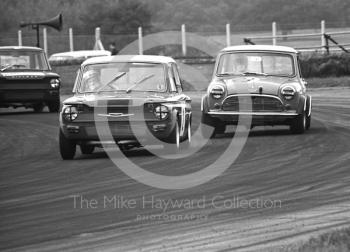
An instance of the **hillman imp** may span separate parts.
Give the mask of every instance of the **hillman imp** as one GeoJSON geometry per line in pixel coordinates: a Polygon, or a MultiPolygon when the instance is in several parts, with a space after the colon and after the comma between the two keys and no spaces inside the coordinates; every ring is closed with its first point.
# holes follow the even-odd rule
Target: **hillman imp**
{"type": "Polygon", "coordinates": [[[63,159],[70,159],[74,158],[78,144],[83,154],[91,154],[96,146],[101,147],[106,140],[101,139],[96,126],[96,122],[107,121],[112,139],[107,139],[116,142],[122,150],[141,146],[139,139],[152,143],[152,139],[156,139],[178,148],[183,141],[189,142],[191,135],[191,98],[182,93],[182,84],[176,63],[172,58],[163,56],[129,55],[116,55],[91,58],[83,62],[77,76],[73,90],[74,96],[65,100],[60,115],[60,123],[59,140],[60,152],[63,159]]]}
{"type": "Polygon", "coordinates": [[[17,108],[18,107],[33,108],[35,112],[41,112],[46,104],[51,112],[58,112],[60,108],[60,78],[58,74],[52,72],[45,53],[43,49],[34,47],[16,46],[4,46],[0,48],[0,107],[8,108],[9,107],[17,108]]]}
{"type": "Polygon", "coordinates": [[[202,102],[201,106],[202,114],[202,124],[213,127],[212,136],[216,134],[224,133],[226,125],[237,125],[240,117],[246,115],[251,116],[251,123],[250,127],[270,125],[288,125],[292,133],[300,134],[310,128],[311,118],[311,109],[312,105],[311,96],[306,93],[306,81],[302,78],[298,58],[298,52],[293,48],[281,46],[255,45],[247,45],[243,46],[233,46],[222,49],[217,57],[213,76],[210,84],[207,89],[207,93],[202,98],[202,102]]]}

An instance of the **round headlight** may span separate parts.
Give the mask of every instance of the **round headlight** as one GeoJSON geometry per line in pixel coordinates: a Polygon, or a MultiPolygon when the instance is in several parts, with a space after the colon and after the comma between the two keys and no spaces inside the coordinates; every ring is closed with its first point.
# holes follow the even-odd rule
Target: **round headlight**
{"type": "Polygon", "coordinates": [[[224,94],[225,91],[223,86],[219,85],[213,85],[215,86],[211,87],[209,92],[212,96],[213,98],[218,99],[222,98],[224,94]]]}
{"type": "Polygon", "coordinates": [[[59,88],[60,84],[60,80],[55,78],[56,79],[51,79],[50,82],[51,87],[54,88],[59,88]]]}
{"type": "Polygon", "coordinates": [[[78,111],[76,107],[72,106],[70,106],[66,107],[63,111],[63,117],[68,121],[74,121],[78,116],[78,111]]]}
{"type": "Polygon", "coordinates": [[[154,114],[158,119],[162,119],[163,120],[167,118],[169,113],[169,109],[168,107],[163,105],[161,105],[157,106],[154,110],[154,114]]]}
{"type": "Polygon", "coordinates": [[[290,100],[293,99],[296,92],[295,88],[292,86],[286,86],[282,88],[281,93],[286,100],[290,100]]]}

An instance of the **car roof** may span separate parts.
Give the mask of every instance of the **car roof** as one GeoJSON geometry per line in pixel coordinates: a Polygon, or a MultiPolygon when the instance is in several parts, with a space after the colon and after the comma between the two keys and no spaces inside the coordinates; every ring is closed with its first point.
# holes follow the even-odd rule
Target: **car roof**
{"type": "Polygon", "coordinates": [[[110,56],[111,54],[111,52],[106,50],[80,50],[76,51],[73,51],[57,53],[51,55],[50,58],[58,57],[77,58],[82,57],[87,58],[99,56],[110,56]]]}
{"type": "Polygon", "coordinates": [[[82,65],[95,64],[103,63],[116,62],[127,62],[154,63],[175,63],[175,61],[173,58],[164,56],[148,55],[116,55],[114,56],[107,56],[95,57],[85,60],[82,65]]]}
{"type": "Polygon", "coordinates": [[[36,47],[24,46],[0,46],[0,50],[18,50],[29,51],[27,50],[34,51],[43,51],[43,49],[41,48],[36,47]]]}
{"type": "Polygon", "coordinates": [[[238,51],[265,51],[278,52],[295,53],[299,53],[294,48],[285,46],[264,45],[241,45],[239,46],[233,46],[227,47],[221,50],[221,52],[238,51]]]}

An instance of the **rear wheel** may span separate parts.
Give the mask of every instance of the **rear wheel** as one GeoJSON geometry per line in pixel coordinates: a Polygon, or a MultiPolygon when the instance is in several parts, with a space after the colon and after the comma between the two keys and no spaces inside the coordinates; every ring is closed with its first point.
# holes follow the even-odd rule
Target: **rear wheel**
{"type": "Polygon", "coordinates": [[[80,149],[82,154],[92,154],[95,148],[95,146],[91,145],[86,145],[82,144],[81,146],[80,144],[80,149]]]}
{"type": "Polygon", "coordinates": [[[304,133],[307,128],[307,117],[305,112],[303,112],[303,113],[299,115],[295,118],[290,126],[290,129],[293,134],[300,134],[304,133]]]}
{"type": "Polygon", "coordinates": [[[60,152],[62,159],[66,160],[70,160],[74,158],[76,151],[76,144],[74,141],[67,139],[61,130],[60,129],[59,136],[59,144],[60,152]]]}

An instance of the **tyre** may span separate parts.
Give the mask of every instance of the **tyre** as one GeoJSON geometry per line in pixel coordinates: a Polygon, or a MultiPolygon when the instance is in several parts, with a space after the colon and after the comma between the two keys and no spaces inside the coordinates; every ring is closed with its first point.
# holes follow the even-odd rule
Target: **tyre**
{"type": "Polygon", "coordinates": [[[184,135],[181,139],[181,142],[183,142],[181,146],[183,149],[187,149],[190,148],[191,141],[192,137],[191,124],[191,120],[189,120],[187,124],[187,127],[185,129],[184,135]]]}
{"type": "Polygon", "coordinates": [[[213,138],[218,134],[222,134],[224,133],[226,129],[226,125],[218,119],[210,117],[209,115],[203,112],[202,113],[201,121],[202,129],[202,135],[206,130],[204,125],[206,125],[214,128],[209,137],[212,138],[213,138]]]}
{"type": "Polygon", "coordinates": [[[49,102],[48,105],[49,111],[52,112],[59,112],[60,106],[60,100],[58,99],[59,100],[49,102]]]}
{"type": "Polygon", "coordinates": [[[86,145],[82,144],[81,146],[80,144],[80,149],[82,154],[92,154],[95,148],[95,146],[91,145],[86,145]]]}
{"type": "Polygon", "coordinates": [[[174,144],[176,144],[176,149],[179,149],[180,143],[180,128],[178,122],[177,123],[176,121],[175,126],[173,130],[167,139],[166,142],[174,144]]]}
{"type": "Polygon", "coordinates": [[[39,113],[43,111],[44,105],[43,103],[38,103],[33,105],[34,112],[39,113]]]}
{"type": "Polygon", "coordinates": [[[60,152],[62,159],[66,160],[70,160],[74,158],[76,151],[76,144],[75,142],[70,140],[64,136],[63,132],[60,129],[59,136],[59,146],[60,152]]]}
{"type": "Polygon", "coordinates": [[[290,129],[293,134],[300,134],[304,133],[307,127],[307,117],[305,112],[303,112],[303,113],[299,115],[295,118],[290,126],[290,129]]]}
{"type": "Polygon", "coordinates": [[[306,130],[309,130],[311,126],[311,115],[309,116],[307,116],[306,121],[306,130]]]}

